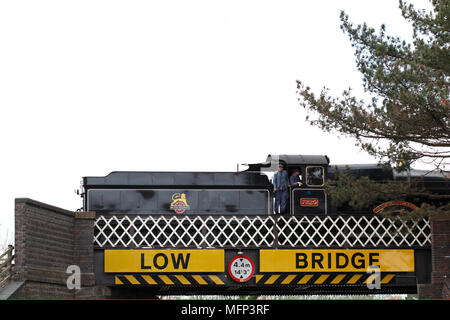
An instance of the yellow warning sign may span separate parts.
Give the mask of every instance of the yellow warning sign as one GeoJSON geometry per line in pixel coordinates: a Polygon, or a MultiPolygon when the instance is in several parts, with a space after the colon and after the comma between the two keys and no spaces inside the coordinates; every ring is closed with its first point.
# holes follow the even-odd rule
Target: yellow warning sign
{"type": "Polygon", "coordinates": [[[179,250],[157,250],[153,249],[143,250],[124,250],[119,249],[115,250],[104,250],[104,271],[116,273],[129,273],[133,272],[142,273],[193,272],[224,272],[224,250],[209,249],[179,250]]]}
{"type": "Polygon", "coordinates": [[[268,249],[266,250],[260,250],[260,272],[366,272],[367,268],[372,265],[380,267],[380,272],[414,272],[414,250],[387,249],[361,250],[356,249],[332,250],[322,250],[308,249],[304,250],[282,249],[268,249]]]}

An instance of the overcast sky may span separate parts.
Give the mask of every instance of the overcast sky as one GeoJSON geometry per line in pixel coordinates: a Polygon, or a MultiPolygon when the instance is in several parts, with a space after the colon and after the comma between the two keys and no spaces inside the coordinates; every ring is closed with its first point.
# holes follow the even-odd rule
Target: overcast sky
{"type": "MultiPolygon", "coordinates": [[[[237,163],[263,162],[268,154],[327,154],[333,163],[373,163],[377,161],[358,150],[351,139],[340,139],[305,123],[305,112],[297,105],[296,78],[318,90],[325,85],[337,93],[350,86],[361,92],[361,78],[355,66],[353,51],[347,37],[340,29],[339,11],[344,8],[354,22],[366,22],[375,27],[386,22],[388,33],[411,39],[411,29],[402,17],[396,0],[294,1],[235,0],[89,1],[0,1],[0,129],[2,177],[0,187],[0,239],[7,229],[13,230],[14,197],[27,197],[72,210],[81,207],[81,200],[74,192],[83,176],[104,175],[116,170],[235,171],[237,163]]],[[[426,0],[411,1],[421,7],[429,6],[426,0]]]]}

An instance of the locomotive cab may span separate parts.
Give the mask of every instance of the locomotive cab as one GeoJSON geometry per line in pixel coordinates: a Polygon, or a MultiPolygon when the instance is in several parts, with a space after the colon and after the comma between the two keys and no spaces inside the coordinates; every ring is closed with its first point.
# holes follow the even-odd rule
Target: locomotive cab
{"type": "Polygon", "coordinates": [[[300,216],[305,215],[323,215],[327,214],[327,197],[325,193],[324,187],[326,180],[329,163],[329,158],[325,155],[269,155],[264,163],[254,164],[250,164],[247,171],[272,172],[278,169],[278,164],[282,163],[287,171],[289,178],[297,168],[300,172],[302,186],[290,186],[289,195],[289,201],[290,215],[300,216]]]}

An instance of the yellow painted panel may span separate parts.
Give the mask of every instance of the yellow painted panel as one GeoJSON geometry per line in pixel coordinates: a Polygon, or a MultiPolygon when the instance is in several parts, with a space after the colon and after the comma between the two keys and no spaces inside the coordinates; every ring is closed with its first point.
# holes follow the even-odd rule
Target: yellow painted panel
{"type": "Polygon", "coordinates": [[[292,281],[296,276],[295,273],[294,275],[290,275],[286,276],[286,278],[280,283],[283,284],[290,284],[292,281]]]}
{"type": "Polygon", "coordinates": [[[192,277],[201,285],[206,285],[207,283],[203,278],[202,276],[198,275],[193,275],[192,277]]]}
{"type": "Polygon", "coordinates": [[[279,275],[273,275],[264,283],[267,284],[272,284],[281,276],[279,275]]]}
{"type": "Polygon", "coordinates": [[[255,278],[255,282],[258,283],[261,278],[263,278],[264,275],[256,275],[255,278]]]}
{"type": "Polygon", "coordinates": [[[129,281],[130,281],[131,284],[135,285],[140,284],[138,280],[132,275],[125,275],[125,278],[129,281]]]}
{"type": "Polygon", "coordinates": [[[380,266],[380,272],[414,272],[414,250],[406,249],[340,249],[334,250],[298,249],[260,249],[260,272],[366,272],[370,265],[380,266]]]}
{"type": "Polygon", "coordinates": [[[142,275],[142,278],[149,284],[154,285],[158,283],[150,276],[148,275],[142,275]]]}
{"type": "Polygon", "coordinates": [[[386,284],[390,282],[394,277],[396,275],[392,274],[389,274],[385,276],[380,283],[382,284],[386,284]]]}
{"type": "Polygon", "coordinates": [[[175,250],[158,250],[154,249],[140,250],[133,250],[113,249],[104,251],[104,270],[107,274],[108,272],[119,273],[150,273],[205,272],[224,272],[224,250],[216,249],[197,249],[191,250],[185,249],[175,250]]]}
{"type": "Polygon", "coordinates": [[[354,284],[363,276],[360,274],[359,274],[352,276],[352,278],[346,283],[349,284],[354,284]]]}
{"type": "Polygon", "coordinates": [[[184,285],[190,285],[191,283],[182,275],[175,275],[176,278],[184,285]]]}
{"type": "Polygon", "coordinates": [[[327,274],[323,275],[322,275],[313,283],[317,284],[321,284],[330,276],[327,274]]]}
{"type": "Polygon", "coordinates": [[[159,277],[164,283],[168,285],[172,285],[174,284],[172,280],[167,276],[165,275],[159,275],[159,277]]]}
{"type": "Polygon", "coordinates": [[[306,275],[304,275],[298,282],[298,284],[305,284],[314,276],[310,274],[306,275]]]}
{"type": "Polygon", "coordinates": [[[371,276],[370,274],[368,278],[367,276],[367,279],[362,283],[368,284],[366,283],[374,284],[377,279],[379,276],[379,274],[371,274],[371,276]]]}
{"type": "Polygon", "coordinates": [[[214,275],[209,275],[209,277],[215,284],[220,285],[224,285],[224,283],[218,276],[214,275]]]}
{"type": "Polygon", "coordinates": [[[340,274],[336,276],[331,282],[331,284],[338,284],[345,278],[346,274],[340,274]]]}

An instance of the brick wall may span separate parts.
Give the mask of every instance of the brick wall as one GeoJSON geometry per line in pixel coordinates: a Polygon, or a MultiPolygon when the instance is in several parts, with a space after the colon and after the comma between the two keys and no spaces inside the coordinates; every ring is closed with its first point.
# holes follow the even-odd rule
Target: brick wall
{"type": "Polygon", "coordinates": [[[74,239],[73,233],[74,225],[74,213],[29,199],[16,199],[15,224],[15,247],[16,251],[15,266],[15,275],[17,280],[28,280],[61,284],[65,284],[67,276],[65,272],[67,267],[73,263],[74,239]]]}
{"type": "Polygon", "coordinates": [[[15,251],[16,255],[13,279],[17,281],[25,281],[25,283],[13,297],[18,298],[75,298],[102,297],[103,291],[95,287],[95,281],[93,269],[94,256],[93,243],[94,222],[95,214],[91,212],[72,212],[33,200],[25,198],[20,198],[15,201],[15,251]],[[69,265],[78,265],[81,270],[81,290],[69,290],[66,286],[67,277],[66,270],[69,265]]]}
{"type": "Polygon", "coordinates": [[[74,240],[73,259],[76,265],[80,266],[82,274],[81,281],[81,286],[91,286],[95,285],[94,268],[94,222],[95,216],[94,212],[75,212],[75,217],[73,233],[74,240]]]}
{"type": "Polygon", "coordinates": [[[431,220],[432,256],[432,267],[431,284],[419,285],[419,299],[449,299],[450,273],[450,219],[446,218],[437,218],[431,220]]]}

